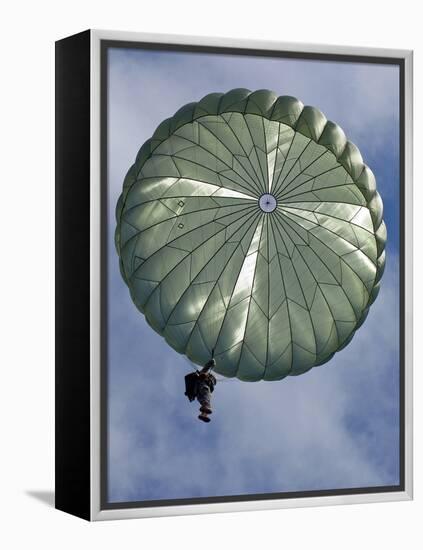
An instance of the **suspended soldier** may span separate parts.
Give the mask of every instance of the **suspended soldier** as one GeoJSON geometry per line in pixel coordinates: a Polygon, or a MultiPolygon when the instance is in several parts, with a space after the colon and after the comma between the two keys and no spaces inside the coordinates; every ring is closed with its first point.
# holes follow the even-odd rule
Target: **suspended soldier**
{"type": "Polygon", "coordinates": [[[214,359],[210,359],[199,372],[198,370],[185,376],[185,383],[186,389],[185,394],[190,401],[197,400],[200,404],[200,415],[197,417],[204,422],[210,422],[210,418],[209,415],[212,414],[211,403],[211,395],[217,382],[211,371],[215,367],[216,363],[214,359]]]}

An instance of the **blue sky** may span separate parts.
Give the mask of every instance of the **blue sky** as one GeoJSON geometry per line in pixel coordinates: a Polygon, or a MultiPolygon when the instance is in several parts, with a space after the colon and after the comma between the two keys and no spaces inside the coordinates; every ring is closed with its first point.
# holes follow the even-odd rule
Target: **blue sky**
{"type": "Polygon", "coordinates": [[[399,99],[399,72],[396,66],[149,51],[112,48],[109,52],[109,154],[108,177],[109,220],[108,249],[109,465],[109,501],[132,501],[390,485],[399,484],[399,99]],[[192,367],[186,358],[172,350],[148,325],[132,303],[118,268],[118,261],[113,242],[115,205],[126,173],[143,142],[151,136],[158,124],[186,103],[196,101],[211,91],[225,92],[241,86],[252,90],[268,88],[280,95],[291,95],[322,110],[328,118],[339,124],[375,173],[385,209],[384,217],[388,230],[387,263],[380,294],[362,328],[357,332],[351,344],[328,363],[299,376],[276,382],[247,383],[228,379],[219,383],[213,396],[213,421],[206,425],[197,420],[197,404],[190,404],[184,395],[183,377],[192,367]]]}

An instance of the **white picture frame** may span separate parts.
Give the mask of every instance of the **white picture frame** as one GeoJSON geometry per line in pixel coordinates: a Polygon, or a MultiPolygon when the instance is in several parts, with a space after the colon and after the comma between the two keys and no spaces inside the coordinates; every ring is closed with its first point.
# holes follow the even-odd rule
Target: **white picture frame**
{"type": "MultiPolygon", "coordinates": [[[[412,381],[413,376],[412,357],[413,292],[412,269],[412,102],[413,53],[408,50],[385,49],[230,39],[225,38],[166,35],[100,30],[91,30],[58,42],[57,101],[58,120],[56,144],[58,204],[58,247],[76,252],[72,247],[83,245],[89,263],[72,276],[87,287],[83,295],[89,297],[89,303],[82,304],[76,313],[69,304],[65,307],[63,296],[71,287],[70,282],[59,283],[57,313],[58,325],[56,370],[57,386],[56,400],[57,418],[56,507],[92,521],[223,512],[408,500],[413,498],[413,464],[412,441],[413,424],[412,381]],[[207,48],[213,51],[277,52],[288,55],[332,59],[373,61],[390,59],[400,66],[401,109],[402,217],[402,254],[403,361],[401,379],[402,437],[402,486],[396,491],[346,491],[342,494],[281,498],[249,499],[153,506],[104,506],[104,472],[102,468],[104,445],[102,438],[102,384],[102,310],[104,279],[102,273],[102,257],[104,253],[102,217],[104,166],[104,105],[101,98],[104,75],[103,55],[106,48],[114,43],[136,44],[145,43],[153,46],[192,49],[207,48]],[[76,132],[86,137],[74,160],[84,166],[79,184],[82,189],[71,198],[60,193],[66,181],[62,167],[70,162],[69,143],[76,132]],[[77,243],[67,234],[69,221],[62,211],[74,199],[73,211],[79,210],[84,217],[85,242],[80,236],[77,243]],[[83,91],[84,115],[74,116],[81,104],[72,103],[68,93],[62,91],[73,74],[73,83],[83,91]],[[83,311],[86,330],[78,337],[67,334],[61,328],[65,318],[75,321],[83,311]],[[67,397],[71,383],[82,394],[78,409],[67,397]],[[70,462],[74,464],[72,477],[67,474],[70,462]],[[69,351],[81,345],[76,357],[69,351]],[[81,419],[85,419],[85,427],[80,427],[81,419]],[[84,489],[77,493],[72,486],[84,489]],[[84,69],[77,71],[82,62],[84,69]]],[[[57,276],[65,279],[69,275],[66,262],[60,254],[57,261],[57,276]]],[[[82,300],[80,293],[72,296],[72,300],[82,300]]]]}

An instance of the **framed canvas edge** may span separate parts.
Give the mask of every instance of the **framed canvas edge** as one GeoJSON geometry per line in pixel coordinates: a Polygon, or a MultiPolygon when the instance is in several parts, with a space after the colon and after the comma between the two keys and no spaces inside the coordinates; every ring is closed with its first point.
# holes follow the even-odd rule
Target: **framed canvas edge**
{"type": "Polygon", "coordinates": [[[413,50],[293,43],[225,38],[99,30],[91,30],[90,145],[90,188],[91,192],[90,215],[90,322],[91,331],[90,352],[90,377],[91,387],[90,416],[91,436],[90,440],[91,502],[91,521],[245,511],[254,511],[300,507],[371,503],[409,500],[413,498],[413,334],[413,262],[412,255],[413,137],[413,50]],[[404,396],[405,400],[404,409],[404,490],[400,491],[266,500],[254,500],[234,502],[178,505],[154,507],[137,507],[101,510],[100,491],[101,487],[100,470],[101,442],[100,407],[101,387],[100,362],[101,292],[99,282],[101,278],[101,195],[100,172],[101,115],[100,108],[100,45],[103,40],[112,41],[162,43],[192,46],[225,47],[244,49],[267,50],[336,55],[394,58],[404,61],[404,122],[403,135],[404,189],[404,234],[403,238],[404,254],[404,396]]]}

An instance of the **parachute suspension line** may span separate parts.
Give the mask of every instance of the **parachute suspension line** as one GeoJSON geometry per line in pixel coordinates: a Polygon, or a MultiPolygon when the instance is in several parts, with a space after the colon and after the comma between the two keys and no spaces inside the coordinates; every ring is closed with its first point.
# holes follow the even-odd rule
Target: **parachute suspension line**
{"type": "MultiPolygon", "coordinates": [[[[215,348],[212,348],[212,357],[211,357],[214,362],[214,354],[215,348]]],[[[213,369],[213,365],[210,369],[210,373],[213,369]]]]}
{"type": "MultiPolygon", "coordinates": [[[[235,378],[229,378],[218,376],[215,374],[216,380],[220,383],[234,382],[238,380],[235,378]]],[[[213,347],[212,352],[212,359],[214,359],[214,353],[215,349],[213,347]]],[[[210,367],[210,372],[212,371],[214,367],[210,367]]]]}
{"type": "MultiPolygon", "coordinates": [[[[220,385],[220,383],[234,382],[238,380],[235,378],[227,378],[219,376],[218,377],[215,372],[215,375],[215,376],[220,385]]],[[[214,355],[215,349],[214,347],[212,350],[212,359],[214,359],[214,355]]],[[[210,373],[213,369],[213,368],[212,366],[210,369],[210,373]]]]}
{"type": "Polygon", "coordinates": [[[239,380],[235,377],[231,378],[220,377],[217,377],[215,373],[215,376],[219,384],[224,383],[232,382],[236,382],[239,380]]]}

